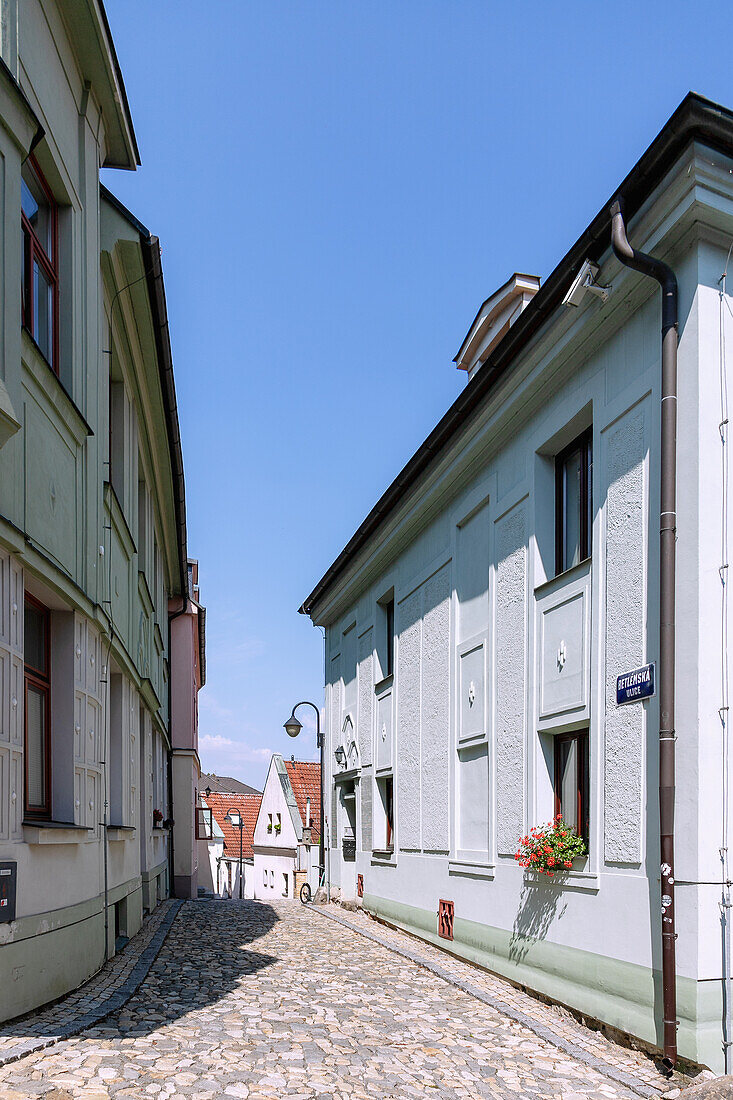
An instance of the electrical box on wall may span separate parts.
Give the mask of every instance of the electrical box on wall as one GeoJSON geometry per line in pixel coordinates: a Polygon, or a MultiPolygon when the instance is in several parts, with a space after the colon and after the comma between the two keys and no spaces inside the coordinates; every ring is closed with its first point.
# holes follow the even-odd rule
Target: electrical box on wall
{"type": "Polygon", "coordinates": [[[17,866],[15,861],[0,862],[0,923],[12,922],[15,918],[16,902],[17,866]]]}

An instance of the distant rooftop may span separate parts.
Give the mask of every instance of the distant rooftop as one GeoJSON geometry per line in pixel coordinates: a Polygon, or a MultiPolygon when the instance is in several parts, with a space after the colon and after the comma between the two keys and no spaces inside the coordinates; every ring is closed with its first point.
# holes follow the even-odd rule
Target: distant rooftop
{"type": "Polygon", "coordinates": [[[203,772],[201,776],[199,789],[201,793],[205,792],[206,788],[209,787],[213,793],[236,794],[261,794],[261,791],[247,784],[232,777],[224,776],[218,776],[213,773],[209,774],[203,772]]]}

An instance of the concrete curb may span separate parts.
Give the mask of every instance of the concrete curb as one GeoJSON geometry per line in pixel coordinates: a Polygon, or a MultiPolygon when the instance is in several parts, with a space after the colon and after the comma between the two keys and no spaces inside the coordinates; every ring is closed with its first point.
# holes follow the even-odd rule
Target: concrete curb
{"type": "Polygon", "coordinates": [[[605,1077],[623,1086],[636,1095],[658,1100],[663,1093],[639,1082],[625,1072],[607,1064],[582,1048],[533,1018],[492,996],[471,983],[457,979],[438,965],[410,950],[398,947],[374,933],[359,928],[342,918],[319,907],[313,907],[313,911],[388,949],[421,967],[428,970],[452,986],[472,996],[504,1016],[526,1027],[539,1037],[605,1077]]]}
{"type": "MultiPolygon", "coordinates": [[[[124,982],[108,996],[96,1010],[78,1016],[73,1022],[59,1029],[55,1034],[24,1040],[0,1054],[0,1068],[12,1063],[36,1051],[47,1048],[76,1035],[89,1027],[96,1025],[112,1013],[120,1009],[136,993],[155,961],[171,927],[183,904],[182,899],[171,906],[124,982]]],[[[104,971],[100,971],[91,981],[104,971]]]]}

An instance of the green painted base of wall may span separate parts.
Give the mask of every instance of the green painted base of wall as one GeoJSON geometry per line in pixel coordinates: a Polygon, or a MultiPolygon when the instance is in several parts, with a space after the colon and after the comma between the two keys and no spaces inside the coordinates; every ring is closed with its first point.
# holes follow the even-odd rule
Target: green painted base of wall
{"type": "MultiPolygon", "coordinates": [[[[0,1022],[13,1019],[62,997],[93,976],[104,965],[104,897],[100,896],[63,909],[20,919],[9,926],[4,926],[5,938],[0,943],[0,974],[2,978],[2,995],[0,999],[0,1022]]],[[[127,899],[127,936],[135,935],[142,923],[142,884],[139,877],[115,887],[109,891],[108,932],[109,954],[114,954],[115,903],[127,899]]]]}
{"type": "MultiPolygon", "coordinates": [[[[365,910],[433,944],[481,966],[593,1020],[597,1020],[656,1048],[661,1048],[661,975],[659,971],[543,940],[531,940],[501,929],[456,917],[454,924],[454,940],[449,943],[437,936],[436,913],[366,893],[362,903],[365,910]]],[[[679,975],[677,983],[679,1031],[678,1044],[680,1057],[723,1073],[722,1036],[722,982],[696,981],[679,975]]]]}

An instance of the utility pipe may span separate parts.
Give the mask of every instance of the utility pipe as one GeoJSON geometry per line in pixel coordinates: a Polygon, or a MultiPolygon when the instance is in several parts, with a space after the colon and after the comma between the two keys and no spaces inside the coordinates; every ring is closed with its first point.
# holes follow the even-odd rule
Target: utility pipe
{"type": "Polygon", "coordinates": [[[676,566],[676,459],[678,312],[678,293],[676,276],[667,264],[651,256],[635,250],[628,242],[624,220],[623,199],[617,198],[610,207],[612,248],[620,263],[658,281],[662,291],[662,329],[660,527],[660,609],[659,672],[659,786],[662,964],[664,1068],[671,1073],[677,1060],[676,945],[674,900],[675,712],[675,588],[676,566]]]}

